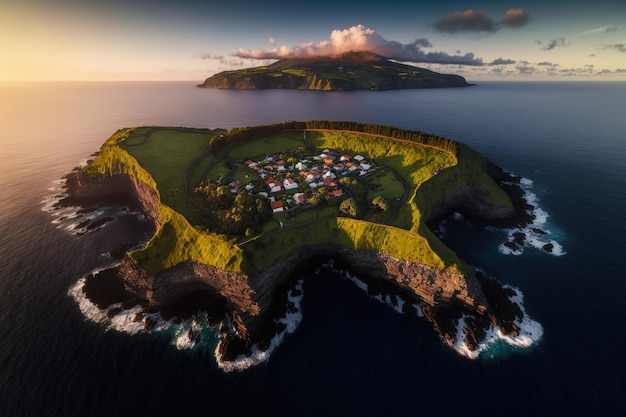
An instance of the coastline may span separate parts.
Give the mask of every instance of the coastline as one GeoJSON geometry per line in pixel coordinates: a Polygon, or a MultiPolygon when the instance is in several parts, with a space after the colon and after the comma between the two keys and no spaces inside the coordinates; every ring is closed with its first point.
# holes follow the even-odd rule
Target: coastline
{"type": "MultiPolygon", "coordinates": [[[[216,354],[220,362],[229,363],[259,352],[266,352],[284,330],[284,325],[277,325],[278,318],[286,315],[293,305],[289,300],[291,290],[301,278],[299,271],[332,261],[347,273],[355,273],[367,287],[368,295],[376,297],[390,297],[404,300],[402,309],[404,313],[417,314],[418,310],[448,345],[474,353],[496,324],[502,333],[515,337],[519,335],[519,326],[515,324],[525,318],[519,305],[511,300],[512,294],[496,281],[488,279],[477,274],[468,277],[480,302],[472,298],[462,301],[457,297],[442,297],[443,287],[435,286],[430,298],[398,285],[398,279],[389,279],[388,268],[377,269],[371,266],[355,271],[354,264],[360,264],[365,259],[375,259],[377,255],[371,253],[361,256],[359,262],[337,259],[336,248],[315,249],[306,248],[309,252],[308,257],[296,252],[294,264],[281,259],[273,264],[268,275],[282,278],[271,280],[268,288],[262,289],[269,282],[258,277],[223,277],[224,271],[202,265],[185,264],[156,276],[141,272],[125,254],[120,266],[86,277],[84,289],[86,296],[100,308],[107,308],[105,304],[121,306],[107,313],[113,315],[134,303],[140,307],[141,314],[136,314],[133,319],[143,322],[143,331],[151,331],[155,325],[154,312],[159,311],[160,320],[189,320],[196,316],[198,311],[204,311],[210,324],[226,321],[222,329],[216,354]],[[163,284],[166,291],[154,291],[156,282],[163,284]],[[168,297],[159,300],[158,293],[167,293],[168,297]],[[462,321],[463,332],[458,332],[459,321],[462,321]],[[178,296],[171,289],[182,290],[178,296]],[[484,291],[488,284],[490,291],[484,291]]],[[[159,223],[158,216],[148,208],[156,201],[131,177],[127,175],[130,185],[125,189],[118,180],[114,181],[116,194],[103,199],[103,185],[110,182],[99,179],[85,180],[77,170],[68,176],[67,187],[68,197],[62,201],[62,205],[78,205],[115,202],[124,204],[141,212],[155,225],[159,223]]],[[[500,227],[521,226],[533,219],[527,214],[529,206],[519,185],[519,178],[492,166],[493,177],[502,185],[508,185],[507,192],[514,202],[516,215],[506,219],[491,220],[470,215],[471,220],[500,227]]],[[[454,203],[456,196],[447,204],[440,205],[428,223],[431,227],[447,215],[460,209],[454,203]]],[[[431,270],[431,284],[442,279],[441,274],[431,270]]],[[[125,251],[121,248],[117,248],[118,256],[125,251]]]]}

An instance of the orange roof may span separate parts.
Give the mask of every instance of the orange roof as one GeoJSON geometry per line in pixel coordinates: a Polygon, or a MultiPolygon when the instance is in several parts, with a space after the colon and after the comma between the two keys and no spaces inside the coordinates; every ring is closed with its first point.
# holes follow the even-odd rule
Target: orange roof
{"type": "Polygon", "coordinates": [[[278,201],[270,202],[271,209],[274,210],[279,208],[283,208],[284,206],[283,201],[281,200],[278,201]]]}

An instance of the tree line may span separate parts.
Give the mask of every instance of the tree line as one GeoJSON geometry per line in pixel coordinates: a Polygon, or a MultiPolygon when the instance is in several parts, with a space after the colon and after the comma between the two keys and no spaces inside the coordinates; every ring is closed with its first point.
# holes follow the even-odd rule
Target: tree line
{"type": "Polygon", "coordinates": [[[209,179],[198,186],[195,191],[203,196],[205,201],[206,207],[211,210],[204,214],[213,218],[214,231],[218,233],[222,233],[230,235],[250,235],[254,233],[254,229],[270,218],[272,214],[269,203],[265,200],[257,197],[245,191],[233,196],[229,187],[215,180],[209,179]]]}
{"type": "Polygon", "coordinates": [[[213,151],[220,151],[226,147],[235,146],[254,138],[271,135],[294,130],[330,130],[359,132],[370,135],[389,137],[401,140],[429,146],[456,155],[457,151],[457,143],[453,140],[419,131],[404,130],[391,126],[365,124],[348,121],[334,121],[313,120],[304,122],[288,121],[280,123],[250,127],[232,128],[224,135],[212,137],[210,144],[213,151]]]}

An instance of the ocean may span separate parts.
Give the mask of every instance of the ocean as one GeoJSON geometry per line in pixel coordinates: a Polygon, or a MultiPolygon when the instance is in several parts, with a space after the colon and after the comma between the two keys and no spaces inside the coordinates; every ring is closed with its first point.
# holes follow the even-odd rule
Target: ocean
{"type": "Polygon", "coordinates": [[[583,415],[598,416],[626,415],[626,335],[626,258],[623,253],[626,233],[626,82],[481,82],[471,88],[372,92],[234,91],[195,88],[193,82],[80,82],[72,83],[0,83],[0,416],[97,416],[254,414],[263,416],[380,415],[549,416],[583,415]],[[262,363],[242,371],[226,372],[218,367],[214,354],[215,336],[209,328],[204,342],[191,347],[180,344],[180,329],[173,325],[153,333],[133,332],[132,323],[115,323],[83,302],[78,291],[82,277],[115,262],[106,253],[119,243],[148,238],[139,217],[116,206],[90,215],[116,217],[99,230],[77,232],[75,212],[50,209],[59,198],[62,177],[90,157],[111,134],[121,127],[152,125],[221,128],[313,119],[345,120],[419,130],[466,143],[503,168],[523,178],[528,197],[537,204],[541,226],[560,250],[550,255],[530,245],[513,255],[502,248],[509,232],[470,225],[457,216],[447,221],[442,229],[444,241],[470,264],[519,291],[527,314],[542,327],[542,336],[528,347],[518,348],[498,342],[473,360],[448,347],[422,318],[403,315],[367,295],[342,273],[323,267],[304,281],[299,323],[262,363]]]}

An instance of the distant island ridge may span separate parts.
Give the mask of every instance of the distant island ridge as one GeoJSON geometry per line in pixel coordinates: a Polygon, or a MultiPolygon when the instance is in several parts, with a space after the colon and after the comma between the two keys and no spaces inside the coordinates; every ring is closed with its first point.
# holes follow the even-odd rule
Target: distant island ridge
{"type": "Polygon", "coordinates": [[[290,89],[335,91],[411,89],[432,88],[465,87],[471,86],[462,76],[451,74],[443,74],[417,67],[392,61],[379,55],[369,52],[350,52],[336,57],[294,58],[281,59],[269,65],[221,72],[206,79],[199,87],[229,89],[290,89]]]}
{"type": "Polygon", "coordinates": [[[493,325],[514,338],[525,315],[513,297],[516,292],[474,270],[439,240],[432,230],[449,214],[456,211],[479,223],[505,227],[527,224],[531,220],[518,185],[520,179],[507,174],[465,145],[439,136],[384,126],[332,121],[308,121],[222,130],[164,127],[140,127],[120,130],[105,142],[95,159],[67,176],[67,196],[60,204],[85,207],[119,202],[144,214],[153,229],[153,238],[136,248],[137,242],[122,243],[114,252],[121,260],[121,265],[86,277],[85,295],[103,310],[112,305],[143,306],[133,320],[142,321],[147,332],[156,324],[148,312],[161,311],[162,317],[190,317],[202,309],[210,323],[226,322],[216,354],[224,365],[268,348],[283,329],[276,320],[289,310],[291,289],[307,270],[332,259],[336,266],[356,274],[367,285],[369,295],[391,296],[400,310],[422,314],[451,347],[460,344],[470,352],[478,346],[493,325]],[[463,335],[456,328],[461,317],[465,321],[463,335]]]}

